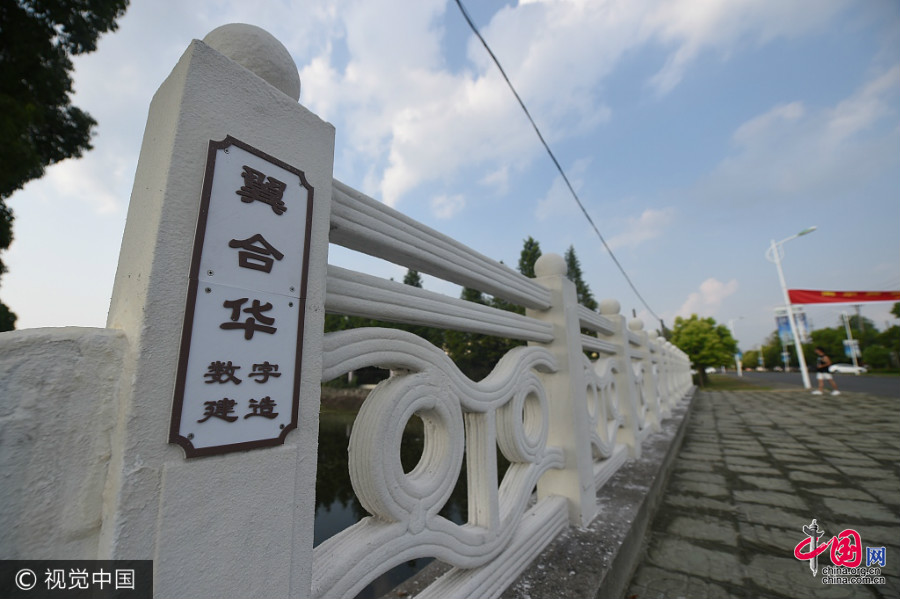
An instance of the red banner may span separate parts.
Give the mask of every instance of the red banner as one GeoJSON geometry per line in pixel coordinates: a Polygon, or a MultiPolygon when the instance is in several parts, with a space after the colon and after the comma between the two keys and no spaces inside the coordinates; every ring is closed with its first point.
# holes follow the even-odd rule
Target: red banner
{"type": "Polygon", "coordinates": [[[900,291],[829,291],[792,289],[788,291],[791,304],[847,303],[854,304],[869,302],[900,302],[900,291]]]}

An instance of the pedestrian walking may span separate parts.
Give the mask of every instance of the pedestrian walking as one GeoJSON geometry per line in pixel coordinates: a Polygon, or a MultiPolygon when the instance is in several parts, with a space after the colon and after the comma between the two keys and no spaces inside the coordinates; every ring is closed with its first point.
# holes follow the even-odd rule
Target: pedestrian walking
{"type": "Polygon", "coordinates": [[[829,372],[829,368],[833,363],[822,347],[816,347],[815,352],[817,356],[816,363],[818,385],[818,389],[811,392],[816,395],[823,395],[825,380],[829,381],[832,388],[831,395],[839,395],[840,393],[831,373],[829,372]]]}

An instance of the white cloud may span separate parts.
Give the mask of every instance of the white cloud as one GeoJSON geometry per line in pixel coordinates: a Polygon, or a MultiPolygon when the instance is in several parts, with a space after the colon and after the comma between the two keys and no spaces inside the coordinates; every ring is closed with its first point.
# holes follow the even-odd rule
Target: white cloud
{"type": "Polygon", "coordinates": [[[714,315],[721,306],[724,300],[735,293],[738,288],[738,282],[734,280],[724,283],[714,278],[709,278],[701,283],[698,291],[691,293],[676,314],[677,316],[688,317],[693,314],[697,314],[702,317],[714,315]]]}
{"type": "MultiPolygon", "coordinates": [[[[129,8],[117,35],[102,36],[101,42],[129,58],[112,65],[98,53],[78,58],[78,103],[96,117],[103,129],[96,145],[116,148],[110,153],[134,160],[138,148],[124,145],[142,123],[133,113],[144,111],[148,99],[191,39],[227,22],[250,22],[265,27],[287,46],[300,66],[302,102],[325,119],[339,120],[338,160],[345,177],[367,181],[366,191],[395,206],[410,190],[436,180],[446,180],[475,164],[498,175],[486,182],[504,194],[507,181],[543,152],[501,77],[474,36],[469,36],[469,65],[452,70],[442,49],[446,20],[459,18],[452,3],[442,0],[338,0],[323,4],[292,0],[251,8],[243,2],[218,0],[214,10],[199,11],[186,3],[167,0],[129,8]],[[398,11],[403,13],[402,35],[393,27],[379,27],[381,15],[398,11]],[[133,53],[134,39],[155,51],[133,53]],[[162,46],[156,32],[164,27],[168,33],[162,46]]],[[[728,49],[750,30],[761,40],[808,29],[837,11],[842,3],[684,0],[660,4],[647,0],[624,3],[597,0],[561,2],[538,0],[501,8],[481,30],[550,141],[583,135],[612,118],[610,108],[601,100],[602,83],[632,48],[657,41],[672,47],[666,89],[677,83],[686,67],[705,48],[728,49]]],[[[836,113],[836,132],[848,120],[850,105],[842,121],[836,113]]]]}
{"type": "Polygon", "coordinates": [[[778,0],[672,0],[659,3],[644,22],[643,31],[647,37],[675,47],[663,67],[649,82],[661,94],[667,93],[681,81],[688,66],[705,49],[715,50],[726,57],[736,45],[747,38],[758,43],[764,43],[779,37],[792,38],[819,28],[831,19],[847,5],[849,0],[796,0],[789,2],[778,0]]]}
{"type": "MultiPolygon", "coordinates": [[[[409,191],[430,182],[449,179],[472,165],[508,176],[524,169],[543,151],[512,95],[477,38],[469,36],[467,55],[471,63],[460,69],[447,64],[441,50],[445,20],[459,18],[452,3],[439,0],[401,2],[374,0],[367,2],[346,1],[339,9],[315,14],[333,39],[346,45],[345,63],[338,65],[331,42],[318,44],[318,53],[301,60],[302,102],[325,118],[341,117],[338,147],[342,166],[368,172],[369,186],[365,191],[395,207],[409,191]],[[375,27],[379,13],[399,10],[404,14],[402,35],[393,27],[375,27]]],[[[831,18],[843,5],[843,1],[823,2],[809,0],[787,3],[777,0],[682,0],[660,3],[649,0],[634,0],[626,3],[600,0],[534,0],[500,8],[480,29],[550,143],[584,135],[612,118],[612,111],[601,99],[602,84],[627,53],[643,45],[661,43],[670,49],[669,59],[652,83],[662,93],[675,87],[693,60],[709,48],[727,54],[747,37],[759,41],[802,34],[831,18]]],[[[538,217],[546,219],[554,202],[546,198],[538,217]]]]}
{"type": "Polygon", "coordinates": [[[462,195],[457,194],[452,196],[442,195],[438,196],[432,199],[431,204],[432,211],[435,216],[440,219],[450,219],[464,209],[466,204],[465,199],[462,195]]]}
{"type": "Polygon", "coordinates": [[[741,125],[732,136],[736,152],[721,161],[712,172],[698,183],[695,194],[713,201],[728,199],[734,202],[761,207],[805,197],[814,197],[824,201],[857,189],[866,181],[896,166],[897,105],[900,100],[900,88],[895,84],[900,78],[900,66],[894,66],[871,79],[850,96],[831,107],[809,108],[798,102],[779,105],[741,125]]]}
{"type": "Polygon", "coordinates": [[[733,135],[733,139],[739,146],[751,147],[761,139],[765,139],[772,131],[803,117],[805,110],[802,102],[795,102],[788,104],[782,104],[775,107],[766,113],[754,118],[740,126],[733,135]]]}
{"type": "Polygon", "coordinates": [[[639,217],[632,217],[627,219],[624,230],[609,239],[607,244],[613,249],[628,247],[633,248],[645,242],[659,237],[674,219],[674,210],[670,208],[659,210],[647,208],[639,217]]]}
{"type": "Polygon", "coordinates": [[[896,115],[897,83],[900,79],[900,65],[896,65],[862,86],[860,90],[825,113],[826,124],[825,138],[832,144],[838,144],[870,129],[883,118],[896,115]]]}
{"type": "MultiPolygon", "coordinates": [[[[403,34],[399,36],[395,28],[372,28],[372,12],[385,9],[378,3],[349,3],[342,12],[341,32],[349,55],[346,65],[335,65],[332,49],[324,47],[301,67],[302,101],[327,119],[340,114],[342,139],[358,164],[377,163],[378,187],[369,191],[393,207],[412,189],[432,181],[451,178],[465,168],[477,165],[508,178],[510,172],[521,171],[543,150],[502,78],[474,36],[470,36],[468,55],[473,65],[453,72],[440,53],[445,10],[456,10],[450,3],[434,1],[419,7],[417,2],[403,3],[403,34]]],[[[481,30],[550,141],[584,134],[611,118],[611,111],[597,96],[599,81],[611,72],[626,49],[636,43],[641,16],[641,6],[625,8],[600,2],[570,2],[566,3],[537,3],[500,9],[481,30]]]]}
{"type": "Polygon", "coordinates": [[[485,186],[493,188],[498,194],[506,194],[509,188],[509,166],[503,166],[491,172],[481,179],[480,183],[485,186]]]}
{"type": "Polygon", "coordinates": [[[80,159],[68,159],[49,167],[41,180],[33,182],[32,188],[41,200],[46,200],[49,206],[61,200],[83,203],[90,207],[98,214],[108,214],[123,210],[127,205],[134,168],[127,158],[119,158],[93,153],[89,153],[80,159]]]}

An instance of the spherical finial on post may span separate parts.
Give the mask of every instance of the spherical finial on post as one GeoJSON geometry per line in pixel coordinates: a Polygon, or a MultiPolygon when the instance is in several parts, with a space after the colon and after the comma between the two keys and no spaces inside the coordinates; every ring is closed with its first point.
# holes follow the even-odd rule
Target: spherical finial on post
{"type": "Polygon", "coordinates": [[[643,321],[639,318],[635,318],[628,322],[628,328],[633,331],[637,332],[643,330],[644,326],[643,321]]]}
{"type": "Polygon", "coordinates": [[[619,314],[621,308],[620,304],[617,300],[613,299],[603,299],[599,304],[599,312],[604,315],[614,315],[619,314]]]}
{"type": "Polygon", "coordinates": [[[562,256],[550,252],[539,257],[535,264],[535,274],[539,277],[558,275],[566,276],[568,268],[565,261],[562,256]]]}
{"type": "Polygon", "coordinates": [[[210,32],[202,41],[206,44],[254,73],[296,101],[300,98],[300,80],[297,68],[290,54],[283,44],[262,28],[252,25],[240,23],[222,25],[210,32]]]}

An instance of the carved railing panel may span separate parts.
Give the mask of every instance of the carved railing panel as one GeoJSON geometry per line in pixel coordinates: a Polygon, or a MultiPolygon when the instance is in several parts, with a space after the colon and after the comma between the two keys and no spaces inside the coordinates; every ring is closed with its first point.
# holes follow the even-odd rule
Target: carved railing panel
{"type": "Polygon", "coordinates": [[[395,329],[362,328],[325,335],[324,378],[329,379],[364,366],[380,366],[396,373],[371,391],[357,416],[350,439],[349,464],[353,487],[363,506],[371,515],[316,547],[313,581],[314,596],[352,596],[374,578],[399,564],[420,557],[434,557],[454,566],[471,569],[488,563],[509,545],[541,475],[549,469],[564,467],[563,451],[547,446],[548,397],[536,372],[553,372],[557,365],[548,351],[535,347],[518,347],[506,354],[488,377],[478,383],[466,378],[444,352],[411,333],[395,329]],[[404,472],[400,459],[400,441],[405,425],[415,414],[425,424],[425,446],[419,462],[410,472],[404,472]],[[469,495],[469,523],[460,526],[439,515],[459,476],[465,451],[469,495]],[[511,463],[499,486],[496,481],[496,447],[511,463]]]}
{"type": "Polygon", "coordinates": [[[523,340],[530,344],[506,353],[488,377],[477,382],[465,377],[443,350],[410,333],[398,329],[364,328],[326,334],[323,343],[323,382],[369,365],[389,369],[393,375],[370,392],[356,418],[349,441],[349,476],[360,503],[370,515],[315,547],[311,588],[313,597],[351,597],[381,574],[402,563],[422,557],[434,557],[454,567],[421,593],[420,597],[496,597],[556,535],[570,525],[587,526],[597,513],[596,492],[629,457],[639,457],[643,440],[654,430],[668,409],[690,386],[687,361],[677,349],[644,332],[639,318],[626,323],[615,300],[603,300],[599,314],[580,305],[561,256],[545,255],[535,264],[536,279],[530,279],[340,183],[333,184],[330,242],[499,297],[527,308],[525,316],[328,265],[325,308],[327,312],[523,340]],[[409,420],[420,418],[426,435],[419,463],[407,471],[400,460],[400,439],[409,420]],[[468,522],[459,525],[440,515],[465,467],[468,522]],[[511,463],[498,483],[497,450],[511,463]],[[590,362],[583,352],[597,354],[590,362]]]}
{"type": "Polygon", "coordinates": [[[616,402],[617,391],[616,374],[620,371],[621,367],[618,359],[614,357],[600,358],[594,365],[585,357],[584,374],[587,385],[587,392],[588,412],[591,417],[591,443],[595,460],[600,461],[610,458],[615,450],[617,433],[618,429],[624,425],[624,419],[618,409],[616,402]]]}

